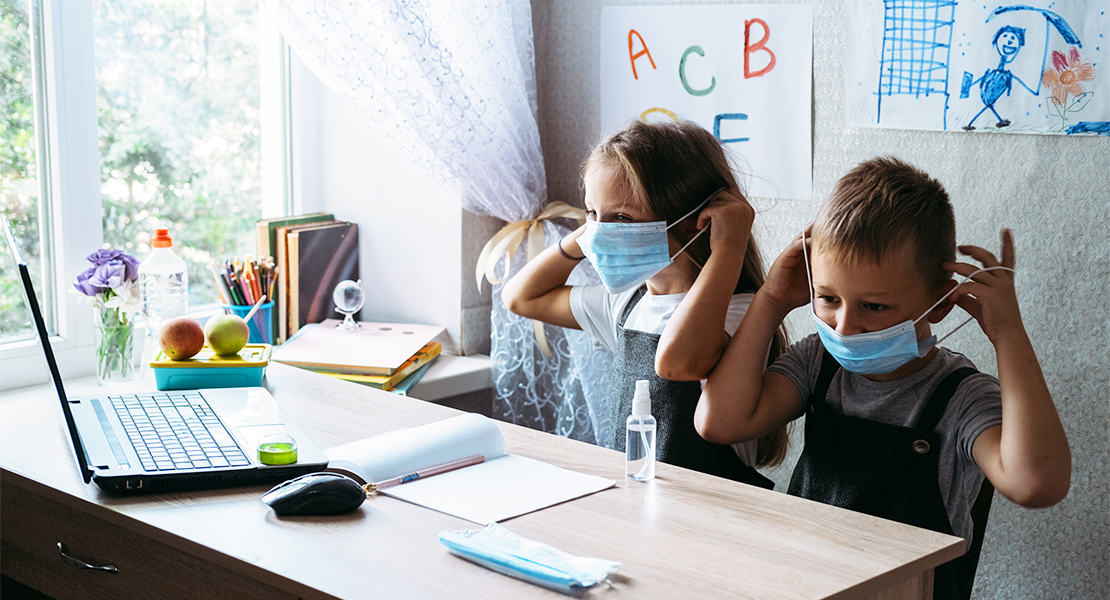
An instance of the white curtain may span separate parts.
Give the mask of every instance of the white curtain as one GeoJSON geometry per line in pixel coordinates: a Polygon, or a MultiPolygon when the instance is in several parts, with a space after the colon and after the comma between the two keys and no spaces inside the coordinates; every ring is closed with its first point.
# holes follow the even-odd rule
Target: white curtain
{"type": "MultiPolygon", "coordinates": [[[[458,191],[463,208],[478,215],[495,217],[512,223],[537,218],[546,203],[546,180],[537,124],[530,0],[511,0],[493,3],[474,0],[262,0],[264,6],[293,50],[315,75],[344,98],[360,120],[379,136],[396,144],[439,182],[458,191]]],[[[592,443],[608,439],[607,379],[610,356],[594,351],[584,334],[547,326],[545,330],[553,355],[547,356],[538,350],[531,322],[508,313],[499,300],[500,284],[493,288],[492,343],[495,389],[495,417],[592,443]]],[[[543,220],[544,246],[553,243],[568,230],[561,223],[543,220]]],[[[525,252],[516,252],[507,272],[515,273],[525,261],[525,252]]],[[[575,278],[589,278],[578,268],[575,278]]]]}

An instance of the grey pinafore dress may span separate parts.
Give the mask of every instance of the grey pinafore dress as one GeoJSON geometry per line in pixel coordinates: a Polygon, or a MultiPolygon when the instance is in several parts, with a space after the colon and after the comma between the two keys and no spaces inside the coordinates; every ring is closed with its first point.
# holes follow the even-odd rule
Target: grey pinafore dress
{"type": "Polygon", "coordinates": [[[662,462],[770,489],[774,483],[742,461],[731,446],[710,443],[701,438],[694,427],[694,412],[701,393],[700,381],[671,381],[659,377],[655,370],[655,358],[660,335],[627,329],[623,326],[633,308],[648,290],[642,286],[628,302],[618,321],[615,355],[610,385],[611,447],[621,451],[625,449],[626,421],[631,413],[631,406],[636,380],[648,380],[652,402],[651,410],[658,423],[656,458],[662,462]]]}

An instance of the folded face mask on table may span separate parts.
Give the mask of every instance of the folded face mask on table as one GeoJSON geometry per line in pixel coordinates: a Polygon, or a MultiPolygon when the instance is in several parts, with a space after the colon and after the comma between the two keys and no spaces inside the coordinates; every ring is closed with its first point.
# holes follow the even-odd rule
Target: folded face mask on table
{"type": "Polygon", "coordinates": [[[452,553],[495,571],[564,593],[573,594],[604,581],[619,568],[620,562],[572,555],[545,544],[521,537],[496,523],[492,523],[483,529],[446,531],[440,533],[439,541],[452,553]]]}

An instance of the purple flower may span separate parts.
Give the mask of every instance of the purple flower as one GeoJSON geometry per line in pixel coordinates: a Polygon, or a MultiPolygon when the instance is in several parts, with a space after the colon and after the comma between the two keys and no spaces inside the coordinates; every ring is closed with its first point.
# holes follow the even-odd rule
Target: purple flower
{"type": "Polygon", "coordinates": [[[99,250],[87,257],[94,266],[78,275],[74,287],[83,294],[92,296],[107,289],[117,288],[127,281],[137,280],[139,263],[134,257],[119,250],[99,250]]]}
{"type": "Polygon", "coordinates": [[[105,288],[96,286],[89,280],[95,273],[96,267],[92,267],[77,276],[77,280],[74,284],[74,287],[80,292],[88,296],[93,296],[102,291],[105,288]]]}

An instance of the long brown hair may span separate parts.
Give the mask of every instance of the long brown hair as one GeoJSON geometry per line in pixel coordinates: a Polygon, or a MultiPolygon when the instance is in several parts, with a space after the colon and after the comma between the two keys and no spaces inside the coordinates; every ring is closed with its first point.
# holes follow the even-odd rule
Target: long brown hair
{"type": "MultiPolygon", "coordinates": [[[[651,123],[635,120],[594,147],[583,165],[583,177],[592,165],[606,164],[621,174],[632,201],[658,219],[674,225],[670,233],[680,245],[685,245],[697,232],[697,213],[674,224],[722,188],[740,190],[724,147],[712,134],[692,121],[651,123]]],[[[742,270],[733,293],[755,293],[764,282],[765,271],[761,255],[753,237],[749,237],[742,270]]],[[[774,466],[781,463],[787,452],[789,441],[788,425],[759,439],[756,466],[774,466]]],[[[710,255],[709,235],[701,235],[683,252],[690,260],[695,277],[710,255]]],[[[786,349],[785,328],[781,325],[775,334],[769,353],[768,364],[786,349]]]]}

